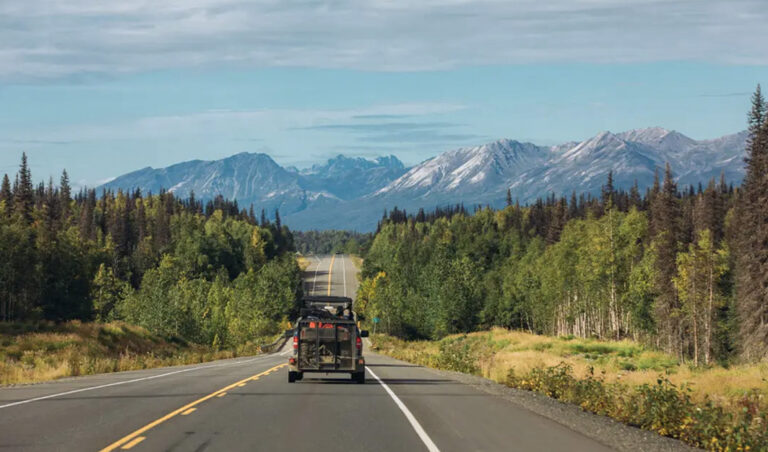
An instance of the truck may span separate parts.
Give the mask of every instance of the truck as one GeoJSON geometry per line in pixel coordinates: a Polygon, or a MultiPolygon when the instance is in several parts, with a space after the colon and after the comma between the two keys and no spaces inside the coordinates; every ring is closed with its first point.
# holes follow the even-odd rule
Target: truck
{"type": "Polygon", "coordinates": [[[288,378],[289,384],[302,380],[305,373],[349,373],[352,381],[361,384],[365,383],[365,361],[363,354],[362,338],[368,337],[368,331],[358,329],[357,318],[352,309],[352,299],[345,297],[327,297],[304,297],[303,307],[292,331],[293,339],[293,352],[288,361],[289,367],[288,378]]]}

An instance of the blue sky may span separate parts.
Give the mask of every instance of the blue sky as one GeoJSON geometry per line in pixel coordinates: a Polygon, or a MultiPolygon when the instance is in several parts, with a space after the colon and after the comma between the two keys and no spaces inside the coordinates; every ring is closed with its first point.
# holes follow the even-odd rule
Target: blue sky
{"type": "Polygon", "coordinates": [[[506,137],[545,145],[583,139],[602,131],[659,126],[678,130],[700,140],[743,130],[750,93],[758,82],[768,83],[768,36],[763,29],[768,13],[760,1],[646,0],[629,2],[616,0],[494,1],[425,0],[416,6],[404,1],[289,1],[189,0],[104,2],[95,0],[32,0],[0,3],[0,172],[15,172],[22,150],[29,154],[35,179],[55,177],[66,167],[75,182],[91,185],[145,165],[158,167],[189,159],[216,159],[239,152],[266,152],[281,164],[303,167],[340,153],[368,157],[393,153],[411,165],[445,150],[506,137]]]}

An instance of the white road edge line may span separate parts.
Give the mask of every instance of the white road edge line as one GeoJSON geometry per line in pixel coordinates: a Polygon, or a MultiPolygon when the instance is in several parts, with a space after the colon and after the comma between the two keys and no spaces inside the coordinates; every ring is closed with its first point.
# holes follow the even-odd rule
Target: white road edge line
{"type": "Polygon", "coordinates": [[[316,290],[316,285],[317,275],[321,262],[321,261],[315,254],[314,256],[317,261],[316,268],[317,269],[315,269],[313,281],[312,288],[310,295],[314,295],[314,294],[316,290]]]}
{"type": "Polygon", "coordinates": [[[439,448],[434,443],[411,412],[393,391],[368,367],[365,369],[373,376],[392,398],[396,404],[404,414],[417,434],[430,452],[440,452],[439,448]]]}
{"type": "Polygon", "coordinates": [[[73,394],[83,392],[137,382],[155,379],[181,373],[218,367],[243,364],[272,357],[270,356],[260,356],[249,360],[230,363],[225,363],[206,366],[189,368],[157,375],[149,376],[136,379],[116,382],[97,386],[82,388],[65,392],[52,394],[48,395],[0,405],[0,409],[16,406],[29,403],[73,394]]]}
{"type": "Polygon", "coordinates": [[[342,254],[342,259],[343,279],[343,296],[346,297],[347,295],[346,276],[346,267],[344,258],[344,254],[342,254]]]}

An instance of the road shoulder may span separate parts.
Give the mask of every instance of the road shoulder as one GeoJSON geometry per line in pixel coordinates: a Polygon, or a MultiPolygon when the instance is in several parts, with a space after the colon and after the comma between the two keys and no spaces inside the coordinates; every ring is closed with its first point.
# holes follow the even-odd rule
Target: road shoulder
{"type": "Polygon", "coordinates": [[[558,423],[578,433],[598,441],[614,449],[621,451],[694,451],[698,450],[676,440],[623,424],[607,417],[586,412],[574,405],[563,403],[540,394],[508,387],[485,378],[458,372],[439,370],[425,367],[424,369],[443,378],[448,378],[472,387],[479,391],[499,397],[526,409],[534,414],[558,423]]]}

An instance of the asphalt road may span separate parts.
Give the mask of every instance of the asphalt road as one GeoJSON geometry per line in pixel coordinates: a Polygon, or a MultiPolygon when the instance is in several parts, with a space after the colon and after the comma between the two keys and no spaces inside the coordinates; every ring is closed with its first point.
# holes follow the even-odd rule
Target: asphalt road
{"type": "MultiPolygon", "coordinates": [[[[122,450],[151,451],[242,451],[259,450],[330,451],[437,451],[610,451],[603,443],[529,411],[522,406],[445,376],[441,373],[371,353],[366,354],[369,365],[366,385],[352,384],[346,376],[305,375],[303,382],[287,383],[286,350],[272,355],[227,360],[198,365],[75,378],[48,383],[0,389],[0,450],[42,451],[47,450],[75,451],[122,450]]],[[[346,255],[312,257],[313,264],[305,271],[305,291],[315,294],[353,295],[356,282],[354,265],[346,255]]]]}
{"type": "Polygon", "coordinates": [[[320,256],[312,255],[307,257],[309,264],[304,273],[304,293],[308,295],[323,296],[329,295],[355,297],[358,285],[357,276],[358,270],[353,260],[350,256],[342,254],[320,256]]]}

